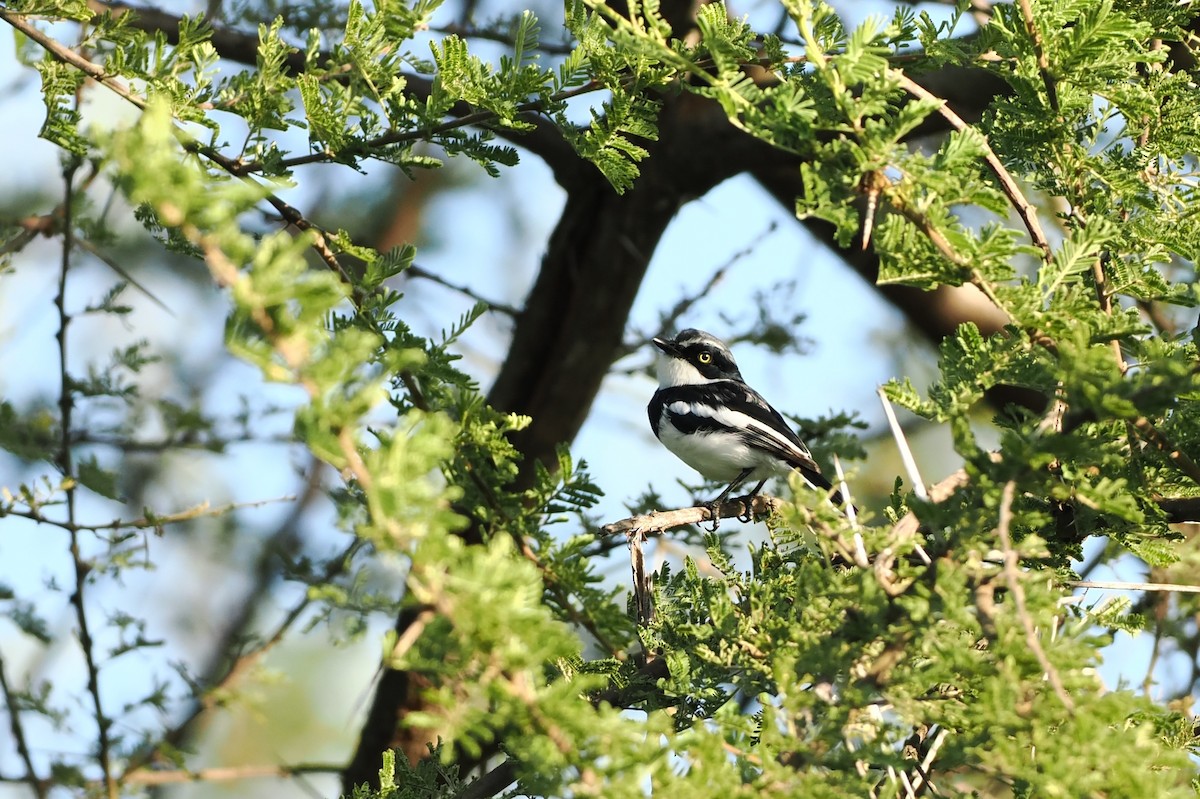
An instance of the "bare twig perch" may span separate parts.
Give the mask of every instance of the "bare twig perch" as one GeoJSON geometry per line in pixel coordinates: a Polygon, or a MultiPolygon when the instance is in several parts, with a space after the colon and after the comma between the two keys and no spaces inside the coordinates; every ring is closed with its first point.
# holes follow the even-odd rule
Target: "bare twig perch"
{"type": "MultiPolygon", "coordinates": [[[[697,506],[667,511],[656,511],[620,520],[601,527],[599,533],[603,536],[623,534],[636,530],[648,537],[656,536],[670,529],[712,520],[712,515],[707,506],[697,506]]],[[[728,499],[717,506],[717,518],[732,518],[745,515],[748,507],[752,518],[767,517],[781,505],[781,499],[759,494],[752,499],[747,495],[728,499]]]]}

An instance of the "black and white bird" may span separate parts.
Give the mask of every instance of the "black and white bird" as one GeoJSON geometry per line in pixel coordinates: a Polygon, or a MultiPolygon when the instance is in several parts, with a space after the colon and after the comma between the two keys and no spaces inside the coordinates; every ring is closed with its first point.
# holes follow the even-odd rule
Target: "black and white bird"
{"type": "MultiPolygon", "coordinates": [[[[687,328],[672,339],[655,338],[651,341],[660,352],[657,364],[659,387],[648,404],[649,421],[657,438],[676,456],[708,479],[729,483],[727,487],[708,505],[716,521],[715,509],[734,489],[751,479],[758,481],[750,495],[757,495],[768,478],[798,470],[809,484],[820,489],[833,488],[811,456],[810,451],[785,420],[759,393],[746,384],[727,344],[706,332],[687,328]]],[[[831,501],[842,504],[840,492],[833,491],[831,501]]]]}

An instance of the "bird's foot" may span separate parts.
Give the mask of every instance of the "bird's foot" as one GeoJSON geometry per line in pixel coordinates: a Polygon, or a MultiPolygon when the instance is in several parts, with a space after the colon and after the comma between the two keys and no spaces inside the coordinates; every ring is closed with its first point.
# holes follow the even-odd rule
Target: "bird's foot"
{"type": "Polygon", "coordinates": [[[754,496],[750,496],[741,500],[740,500],[743,511],[737,517],[738,520],[743,523],[751,523],[753,520],[753,506],[754,496]]]}
{"type": "Polygon", "coordinates": [[[705,506],[709,512],[710,519],[712,522],[712,526],[710,532],[714,533],[718,530],[720,523],[720,519],[719,510],[721,503],[718,499],[705,504],[705,506]]]}

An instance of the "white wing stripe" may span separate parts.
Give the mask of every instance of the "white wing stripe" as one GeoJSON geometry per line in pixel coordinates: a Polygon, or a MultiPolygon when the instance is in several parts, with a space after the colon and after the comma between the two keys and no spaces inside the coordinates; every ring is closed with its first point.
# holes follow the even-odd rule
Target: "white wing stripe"
{"type": "Polygon", "coordinates": [[[798,449],[790,439],[779,431],[742,412],[721,406],[716,406],[700,403],[690,403],[680,400],[667,405],[669,411],[678,415],[694,415],[709,418],[732,430],[752,430],[768,436],[785,452],[795,453],[808,460],[811,456],[806,449],[798,449]]]}

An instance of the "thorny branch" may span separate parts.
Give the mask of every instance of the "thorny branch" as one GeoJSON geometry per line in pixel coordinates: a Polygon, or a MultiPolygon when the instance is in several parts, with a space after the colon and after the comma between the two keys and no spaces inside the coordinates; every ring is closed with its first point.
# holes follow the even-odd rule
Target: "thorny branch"
{"type": "Polygon", "coordinates": [[[18,753],[25,767],[25,780],[38,799],[46,799],[48,793],[46,784],[38,778],[20,716],[20,709],[15,692],[10,686],[6,675],[3,657],[0,657],[0,692],[3,696],[9,717],[9,726],[14,738],[18,753]]]}
{"type": "MultiPolygon", "coordinates": [[[[78,69],[89,77],[108,88],[141,110],[145,110],[147,105],[145,100],[132,92],[122,83],[106,73],[103,68],[55,40],[30,23],[25,16],[0,7],[0,18],[41,46],[55,58],[78,69]]],[[[285,221],[303,231],[311,231],[313,235],[312,248],[343,281],[350,283],[349,277],[328,245],[323,233],[298,211],[272,193],[266,192],[263,199],[273,206],[285,221]]],[[[204,156],[233,176],[241,178],[260,188],[259,184],[252,182],[238,161],[225,156],[215,149],[198,143],[176,127],[174,131],[184,147],[204,156]]]]}
{"type": "Polygon", "coordinates": [[[62,254],[56,295],[54,300],[59,326],[56,336],[59,361],[59,403],[61,438],[56,464],[63,476],[70,550],[75,586],[69,598],[75,613],[78,637],[87,673],[87,687],[97,728],[97,758],[109,799],[117,799],[118,787],[112,769],[112,745],[109,733],[110,722],[104,713],[99,684],[99,666],[95,656],[95,647],[88,620],[84,592],[92,566],[84,557],[80,540],[80,531],[74,527],[76,520],[76,487],[71,436],[72,416],[74,408],[74,383],[68,371],[68,332],[72,318],[66,307],[66,291],[73,247],[74,175],[78,164],[71,163],[64,171],[63,232],[62,254]]]}

